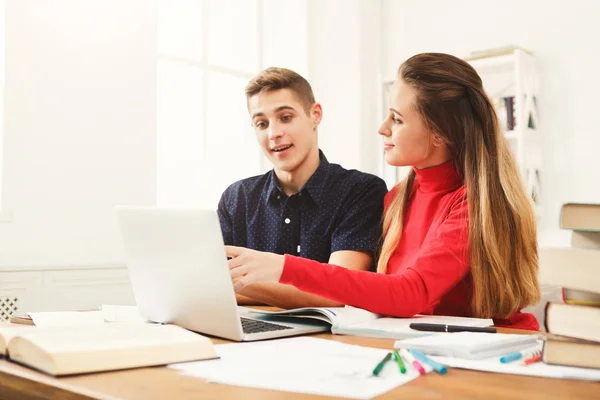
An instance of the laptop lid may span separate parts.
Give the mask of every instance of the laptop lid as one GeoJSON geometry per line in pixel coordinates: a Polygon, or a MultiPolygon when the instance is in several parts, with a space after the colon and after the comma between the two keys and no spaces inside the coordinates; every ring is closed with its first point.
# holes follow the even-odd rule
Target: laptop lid
{"type": "Polygon", "coordinates": [[[230,275],[217,212],[212,210],[119,206],[116,210],[123,238],[129,274],[135,298],[141,316],[149,321],[175,324],[190,330],[237,341],[246,340],[258,340],[316,332],[328,331],[329,327],[316,321],[281,322],[265,321],[258,315],[244,315],[247,334],[243,330],[238,307],[230,275]]]}
{"type": "Polygon", "coordinates": [[[117,207],[117,213],[122,233],[129,273],[135,298],[141,315],[149,321],[176,324],[190,330],[240,341],[243,335],[235,295],[232,284],[217,214],[211,210],[189,209],[171,209],[151,207],[123,207],[117,207]]]}

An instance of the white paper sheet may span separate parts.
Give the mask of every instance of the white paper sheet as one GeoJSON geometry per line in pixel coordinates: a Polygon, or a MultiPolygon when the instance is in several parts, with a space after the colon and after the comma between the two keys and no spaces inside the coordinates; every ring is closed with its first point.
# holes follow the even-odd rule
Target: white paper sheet
{"type": "Polygon", "coordinates": [[[35,325],[39,327],[59,327],[99,325],[109,322],[146,322],[141,317],[136,306],[126,306],[102,305],[100,310],[82,311],[37,312],[29,313],[35,325]]]}
{"type": "Polygon", "coordinates": [[[105,323],[102,312],[99,310],[95,311],[77,311],[55,312],[37,312],[29,313],[35,325],[39,327],[69,327],[95,325],[100,325],[105,323]]]}
{"type": "MultiPolygon", "coordinates": [[[[401,374],[397,364],[392,360],[387,363],[378,377],[372,375],[373,369],[390,350],[385,350],[345,344],[329,340],[306,337],[293,338],[247,343],[225,344],[214,346],[221,359],[169,365],[184,374],[204,378],[211,382],[241,386],[312,394],[364,399],[377,396],[418,377],[418,372],[407,364],[407,374],[401,374]]],[[[428,373],[432,370],[429,366],[425,366],[428,373]]]]}
{"type": "Polygon", "coordinates": [[[487,327],[493,325],[493,319],[483,319],[462,317],[446,316],[417,315],[411,318],[382,318],[360,322],[349,325],[344,324],[332,328],[332,333],[362,336],[400,339],[436,335],[440,333],[425,331],[420,331],[409,328],[411,323],[421,323],[442,324],[475,327],[487,327]]]}
{"type": "Polygon", "coordinates": [[[101,309],[103,316],[104,322],[146,322],[139,313],[137,306],[104,305],[102,305],[101,309]]]}
{"type": "MultiPolygon", "coordinates": [[[[450,367],[501,373],[556,378],[597,381],[600,381],[600,370],[553,365],[549,365],[542,362],[535,363],[525,366],[520,365],[520,360],[514,361],[510,363],[501,363],[499,357],[494,357],[478,360],[469,360],[451,357],[429,356],[434,360],[450,367]]],[[[534,350],[540,346],[536,346],[529,349],[524,350],[524,352],[534,350]]]]}

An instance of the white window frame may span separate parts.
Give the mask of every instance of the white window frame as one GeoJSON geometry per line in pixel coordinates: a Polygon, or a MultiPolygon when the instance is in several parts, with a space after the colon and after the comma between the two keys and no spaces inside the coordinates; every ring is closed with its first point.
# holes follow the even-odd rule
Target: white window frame
{"type": "Polygon", "coordinates": [[[10,222],[11,216],[9,212],[3,206],[3,183],[4,152],[3,143],[5,124],[5,101],[6,97],[5,93],[6,61],[6,0],[0,0],[0,222],[10,222]]]}
{"type": "MultiPolygon", "coordinates": [[[[209,28],[209,17],[210,9],[207,1],[201,1],[201,50],[200,59],[190,58],[166,54],[159,51],[157,55],[157,63],[166,62],[178,64],[184,66],[195,68],[202,72],[201,77],[202,90],[201,95],[201,110],[199,110],[199,118],[201,119],[202,139],[204,152],[207,152],[208,97],[209,76],[213,73],[217,73],[235,78],[239,78],[248,81],[254,77],[257,73],[263,69],[263,54],[264,50],[263,31],[263,0],[256,0],[257,30],[257,64],[254,71],[250,72],[242,69],[235,69],[212,64],[208,61],[208,42],[210,33],[209,28]]],[[[257,149],[256,155],[259,168],[262,173],[271,168],[261,150],[257,149]]],[[[244,96],[242,91],[239,96],[244,96]]]]}

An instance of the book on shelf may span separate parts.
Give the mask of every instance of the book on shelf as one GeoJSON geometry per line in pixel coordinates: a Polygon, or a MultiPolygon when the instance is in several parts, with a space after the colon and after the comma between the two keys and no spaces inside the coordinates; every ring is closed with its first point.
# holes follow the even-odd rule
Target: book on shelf
{"type": "Polygon", "coordinates": [[[5,352],[11,360],[55,376],[162,365],[174,363],[218,358],[213,345],[209,338],[173,325],[129,323],[117,323],[90,326],[41,328],[37,327],[15,328],[0,328],[1,347],[6,348],[5,352]]]}
{"type": "Polygon", "coordinates": [[[549,335],[544,342],[542,357],[543,362],[547,364],[588,368],[600,368],[600,343],[596,342],[549,335]]]}
{"type": "Polygon", "coordinates": [[[509,132],[510,131],[514,130],[516,124],[515,117],[515,111],[514,96],[510,96],[508,97],[504,97],[500,100],[503,100],[505,104],[506,114],[506,128],[509,132]]]}
{"type": "Polygon", "coordinates": [[[592,341],[600,342],[600,307],[574,304],[568,304],[549,302],[545,308],[545,326],[548,332],[552,334],[592,341]]]}
{"type": "Polygon", "coordinates": [[[571,238],[571,246],[575,248],[600,249],[600,231],[585,231],[573,230],[571,238]]]}
{"type": "Polygon", "coordinates": [[[500,125],[503,131],[512,131],[515,127],[515,119],[514,100],[514,96],[499,96],[491,98],[492,103],[496,111],[500,125]]]}
{"type": "Polygon", "coordinates": [[[390,318],[358,308],[350,307],[306,307],[296,309],[268,312],[268,311],[248,309],[250,313],[262,314],[261,319],[268,319],[275,320],[289,318],[309,318],[321,320],[331,325],[332,334],[363,336],[367,337],[401,339],[427,335],[431,335],[431,332],[412,330],[409,325],[416,322],[438,324],[443,324],[474,327],[487,327],[493,325],[493,319],[485,319],[449,316],[425,315],[416,315],[410,318],[390,318]]]}
{"type": "Polygon", "coordinates": [[[539,260],[539,276],[540,282],[550,285],[572,289],[594,292],[598,292],[600,287],[600,251],[596,249],[585,249],[567,247],[563,248],[540,248],[538,252],[539,260]]]}
{"type": "MultiPolygon", "coordinates": [[[[496,111],[501,128],[505,131],[511,132],[517,128],[517,124],[521,127],[521,122],[516,120],[516,110],[515,95],[511,96],[500,96],[492,97],[491,100],[496,111]]],[[[529,110],[525,110],[528,115],[527,127],[535,130],[536,126],[533,111],[529,110]]],[[[533,107],[537,107],[537,103],[536,96],[533,96],[533,107]]]]}
{"type": "Polygon", "coordinates": [[[560,228],[565,229],[570,229],[580,231],[600,231],[600,204],[569,203],[565,203],[561,208],[560,221],[560,228]]]}

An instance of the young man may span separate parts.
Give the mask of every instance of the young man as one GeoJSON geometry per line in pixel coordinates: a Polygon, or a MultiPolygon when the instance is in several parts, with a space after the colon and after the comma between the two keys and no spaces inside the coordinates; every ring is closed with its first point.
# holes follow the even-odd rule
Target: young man
{"type": "MultiPolygon", "coordinates": [[[[322,106],[316,102],[310,85],[303,77],[291,70],[280,68],[268,68],[250,81],[246,88],[248,108],[259,145],[273,165],[273,170],[263,175],[238,181],[225,190],[219,203],[218,212],[225,244],[281,254],[287,253],[358,270],[368,270],[373,264],[378,242],[381,236],[381,220],[383,212],[383,199],[387,191],[384,181],[375,176],[354,170],[347,170],[336,164],[330,164],[318,147],[318,127],[322,117],[322,106]]],[[[249,286],[238,294],[238,303],[243,304],[261,303],[287,308],[314,306],[334,306],[339,304],[280,283],[263,283],[249,286]]]]}

